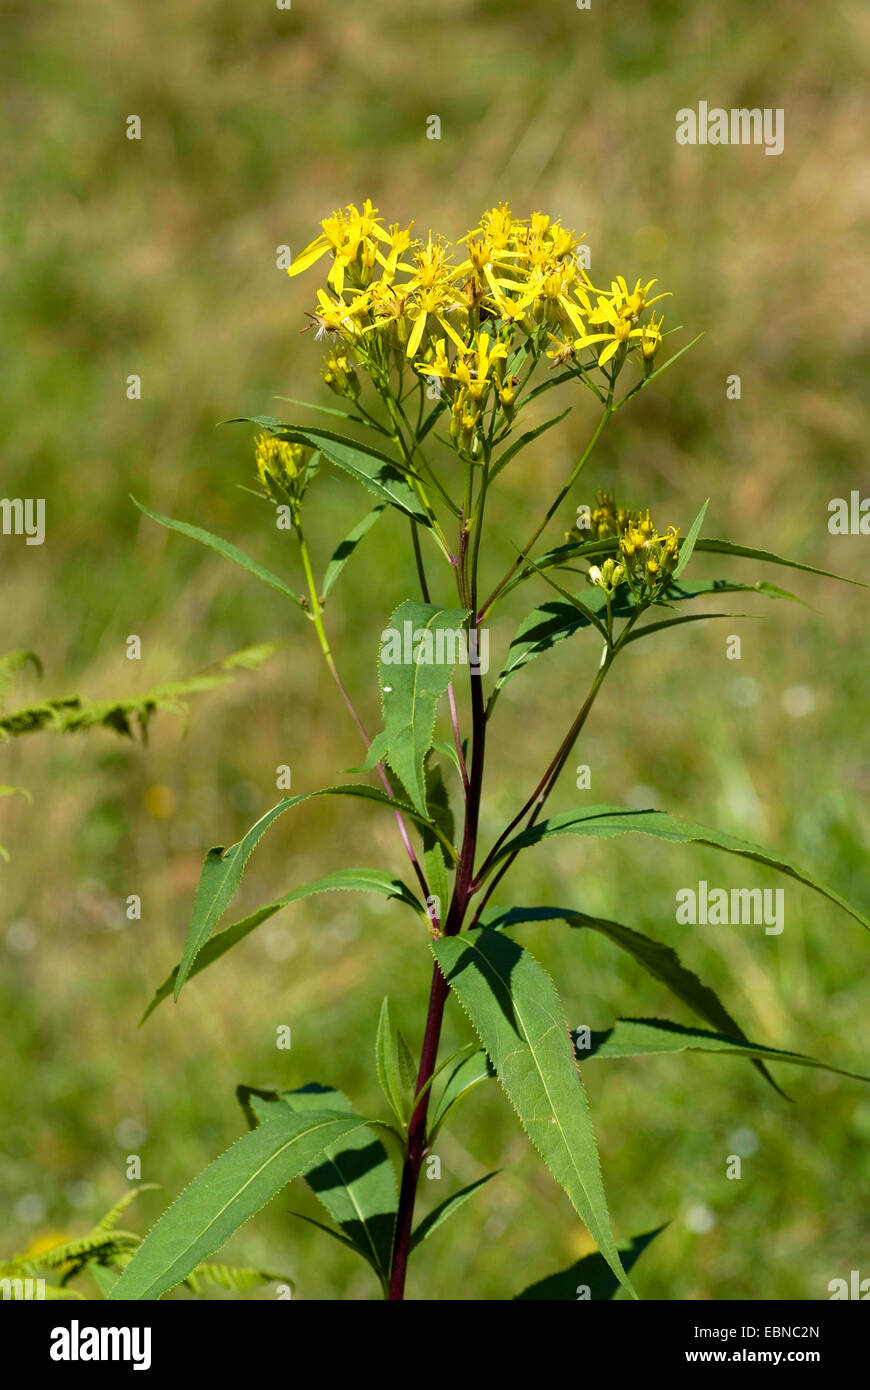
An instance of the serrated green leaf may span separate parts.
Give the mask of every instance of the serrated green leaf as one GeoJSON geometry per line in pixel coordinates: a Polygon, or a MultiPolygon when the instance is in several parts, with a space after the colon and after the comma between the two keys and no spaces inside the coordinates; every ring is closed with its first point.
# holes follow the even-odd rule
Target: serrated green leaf
{"type": "MultiPolygon", "coordinates": [[[[303,885],[212,936],[199,951],[188,975],[189,980],[215,962],[254,931],[259,925],[290,904],[310,896],[329,891],[363,891],[377,893],[387,898],[402,901],[422,915],[426,915],[425,908],[400,879],[383,871],[364,868],[352,868],[334,872],[319,879],[303,885]]],[[[140,1027],[160,1003],[173,993],[179,967],[176,966],[155,993],[140,1021],[140,1027]]]]}
{"type": "MultiPolygon", "coordinates": [[[[587,1289],[589,1301],[598,1301],[612,1299],[620,1285],[600,1253],[596,1253],[583,1257],[567,1269],[536,1282],[516,1296],[516,1300],[585,1301],[587,1289]]],[[[667,1227],[663,1226],[635,1238],[628,1245],[618,1247],[625,1271],[629,1273],[639,1257],[656,1236],[667,1227]]]]}
{"type": "Polygon", "coordinates": [[[656,1018],[620,1018],[611,1029],[591,1033],[589,1049],[576,1050],[578,1058],[609,1059],[675,1053],[691,1050],[723,1053],[827,1071],[854,1079],[870,1082],[870,1077],[796,1052],[774,1048],[721,1034],[687,1027],[670,1021],[656,1018]]]}
{"type": "Polygon", "coordinates": [[[362,769],[368,770],[385,760],[400,779],[410,800],[421,814],[426,812],[425,760],[432,745],[438,699],[445,693],[463,649],[468,610],[443,608],[415,601],[404,601],[392,615],[388,626],[397,636],[403,660],[387,660],[393,651],[393,644],[382,642],[379,660],[379,679],[384,727],[371,744],[362,769]]]}
{"type": "Polygon", "coordinates": [[[291,442],[298,442],[320,450],[328,460],[351,475],[371,492],[423,526],[430,529],[431,524],[412,487],[394,460],[351,439],[318,429],[289,427],[280,436],[291,442]]]}
{"type": "MultiPolygon", "coordinates": [[[[398,1196],[395,1170],[386,1149],[368,1128],[354,1132],[323,1152],[323,1161],[305,1175],[305,1180],[340,1228],[343,1235],[372,1267],[385,1289],[389,1280],[398,1196]]],[[[353,1113],[351,1103],[341,1091],[314,1083],[297,1090],[279,1092],[279,1101],[297,1112],[327,1109],[353,1113]]]]}
{"type": "Polygon", "coordinates": [[[332,1111],[295,1114],[289,1108],[239,1139],[197,1177],[159,1218],[108,1295],[111,1300],[155,1300],[188,1276],[199,1263],[224,1245],[232,1233],[266,1204],[285,1185],[314,1166],[326,1148],[339,1143],[366,1122],[360,1117],[332,1111]]]}
{"type": "Polygon", "coordinates": [[[470,1019],[527,1134],[574,1205],[619,1280],[633,1294],[611,1232],[598,1155],[585,1092],[576,1064],[562,1006],[550,976],[529,952],[497,931],[482,928],[471,935],[443,938],[430,944],[446,980],[470,1019]]]}
{"type": "Polygon", "coordinates": [[[814,890],[840,907],[869,931],[870,921],[836,892],[824,886],[784,857],[774,855],[751,843],[729,834],[679,819],[657,810],[629,810],[615,806],[601,805],[559,814],[535,825],[509,840],[493,858],[490,869],[507,855],[557,835],[575,834],[606,838],[630,832],[644,833],[675,843],[696,843],[752,860],[779,871],[814,890]]]}
{"type": "Polygon", "coordinates": [[[293,601],[304,612],[304,606],[298,595],[279,577],[258,562],[252,559],[230,542],[199,527],[163,516],[141,503],[131,493],[131,499],[140,511],[153,520],[167,528],[197,541],[235,563],[293,601]]]}
{"type": "Polygon", "coordinates": [[[363,785],[349,785],[326,788],[284,799],[262,816],[240,841],[228,848],[216,847],[209,851],[203,866],[197,890],[183,955],[176,974],[173,992],[176,1001],[199,953],[203,949],[239,887],[248,859],[259,841],[274,821],[288,809],[315,797],[331,795],[358,797],[389,808],[428,826],[428,818],[413,807],[388,795],[381,789],[363,785]]]}
{"type": "MultiPolygon", "coordinates": [[[[573,929],[590,929],[596,931],[631,956],[649,974],[668,988],[674,996],[717,1030],[748,1043],[749,1039],[714,991],[685,966],[674,948],[612,920],[594,917],[566,908],[553,907],[527,908],[511,908],[486,923],[497,930],[526,923],[560,919],[573,929]]],[[[785,1095],[761,1060],[754,1060],[751,1064],[780,1095],[785,1095]]]]}
{"type": "Polygon", "coordinates": [[[352,529],[336,549],[328,564],[323,581],[322,594],[324,598],[328,595],[337,578],[359,543],[386,509],[386,502],[377,505],[352,529]]]}
{"type": "Polygon", "coordinates": [[[502,1170],[495,1170],[443,1201],[418,1224],[411,1237],[409,1249],[409,1253],[413,1251],[446,1220],[453,1214],[476,1192],[502,1170]]]}
{"type": "MultiPolygon", "coordinates": [[[[340,1227],[342,1236],[372,1266],[385,1288],[389,1278],[398,1194],[394,1167],[384,1146],[368,1129],[355,1132],[340,1144],[325,1151],[323,1163],[308,1173],[305,1180],[340,1227]]],[[[350,1104],[343,1093],[320,1087],[315,1094],[323,1106],[329,1106],[331,1097],[336,1108],[351,1110],[350,1104]]],[[[311,1108],[313,1088],[307,1087],[295,1093],[281,1092],[280,1099],[287,1104],[293,1096],[298,1102],[296,1109],[311,1108]]]]}

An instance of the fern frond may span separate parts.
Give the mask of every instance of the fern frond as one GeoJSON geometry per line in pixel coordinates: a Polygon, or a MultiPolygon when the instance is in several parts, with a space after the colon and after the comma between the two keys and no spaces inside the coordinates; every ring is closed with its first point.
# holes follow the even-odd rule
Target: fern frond
{"type": "Polygon", "coordinates": [[[131,1189],[127,1192],[110,1208],[93,1229],[93,1233],[101,1232],[107,1233],[114,1228],[120,1216],[135,1199],[143,1192],[150,1190],[159,1190],[160,1185],[155,1183],[147,1183],[131,1189]]]}
{"type": "Polygon", "coordinates": [[[251,1268],[230,1266],[203,1262],[198,1265],[184,1281],[185,1285],[196,1294],[202,1293],[204,1285],[218,1286],[231,1291],[240,1292],[272,1282],[278,1281],[292,1285],[292,1281],[288,1280],[285,1276],[251,1268]]]}
{"type": "Polygon", "coordinates": [[[0,705],[2,705],[8,691],[14,681],[17,672],[29,663],[33,665],[38,675],[42,676],[42,666],[39,658],[35,652],[25,649],[19,649],[0,655],[0,705]]]}
{"type": "MultiPolygon", "coordinates": [[[[135,724],[145,742],[150,719],[158,712],[172,713],[183,719],[187,714],[186,697],[224,686],[231,681],[239,670],[252,670],[269,658],[282,644],[270,643],[244,649],[223,660],[216,668],[177,682],[165,683],[143,694],[115,700],[93,701],[77,696],[46,700],[0,716],[0,739],[50,729],[64,734],[99,727],[111,729],[123,736],[132,737],[135,724]]],[[[0,658],[0,689],[2,689],[2,658],[0,658]]]]}

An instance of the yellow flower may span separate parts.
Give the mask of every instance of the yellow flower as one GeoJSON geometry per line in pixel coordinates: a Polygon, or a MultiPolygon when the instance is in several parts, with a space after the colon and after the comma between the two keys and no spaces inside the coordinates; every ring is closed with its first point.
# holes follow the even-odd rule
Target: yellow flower
{"type": "Polygon", "coordinates": [[[372,268],[376,257],[373,237],[392,246],[392,238],[378,222],[378,213],[367,198],[361,212],[352,204],[321,221],[322,234],[309,244],[291,264],[287,273],[292,277],[307,269],[328,252],[332,251],[333,261],[327,279],[339,295],[343,290],[346,271],[359,263],[359,268],[372,268]]]}
{"type": "Polygon", "coordinates": [[[659,294],[651,299],[647,298],[649,291],[656,282],[655,278],[642,287],[638,278],[633,291],[629,292],[625,278],[618,275],[611,285],[612,299],[622,316],[630,318],[635,322],[642,311],[665,297],[669,297],[670,292],[659,294]]]}
{"type": "Polygon", "coordinates": [[[361,329],[357,321],[368,309],[368,300],[366,294],[359,294],[352,304],[348,305],[341,298],[333,299],[322,288],[317,291],[318,304],[315,313],[308,315],[317,326],[315,340],[320,341],[326,333],[338,333],[348,337],[358,337],[361,329]]]}

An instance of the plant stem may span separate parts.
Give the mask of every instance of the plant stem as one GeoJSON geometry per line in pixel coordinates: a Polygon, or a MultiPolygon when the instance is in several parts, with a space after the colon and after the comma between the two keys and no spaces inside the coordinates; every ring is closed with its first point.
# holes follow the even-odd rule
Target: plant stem
{"type": "MultiPolygon", "coordinates": [[[[444,926],[444,935],[457,935],[461,929],[472,893],[485,754],[486,720],[481,675],[471,672],[472,750],[471,768],[466,795],[466,809],[463,839],[452,898],[444,926]]],[[[396,1224],[396,1233],[389,1291],[389,1301],[403,1300],[417,1186],[427,1144],[426,1124],[431,1087],[428,1086],[413,1114],[409,1125],[407,1153],[403,1167],[396,1224]]],[[[449,992],[449,986],[436,963],[433,972],[416,1092],[427,1085],[435,1069],[440,1041],[445,1001],[449,992]]]]}
{"type": "Polygon", "coordinates": [[[596,430],[567,481],[548,510],[545,516],[502,579],[483,604],[478,613],[478,622],[485,616],[516,572],[522,565],[524,560],[558,509],[582,470],[595,447],[613,413],[612,388],[596,430]]]}

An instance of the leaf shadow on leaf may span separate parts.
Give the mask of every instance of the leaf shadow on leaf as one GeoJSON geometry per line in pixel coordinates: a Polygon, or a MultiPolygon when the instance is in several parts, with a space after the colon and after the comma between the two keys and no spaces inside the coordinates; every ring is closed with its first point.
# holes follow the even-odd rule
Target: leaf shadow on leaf
{"type": "Polygon", "coordinates": [[[519,1039],[525,1044],[525,1038],[516,1016],[509,984],[512,972],[523,956],[523,948],[504,935],[502,949],[505,958],[509,981],[505,984],[500,977],[483,969],[474,950],[466,950],[445,978],[450,985],[466,968],[473,968],[483,975],[497,1002],[505,1019],[519,1039]]]}

